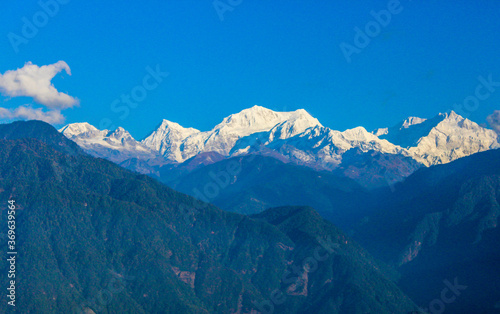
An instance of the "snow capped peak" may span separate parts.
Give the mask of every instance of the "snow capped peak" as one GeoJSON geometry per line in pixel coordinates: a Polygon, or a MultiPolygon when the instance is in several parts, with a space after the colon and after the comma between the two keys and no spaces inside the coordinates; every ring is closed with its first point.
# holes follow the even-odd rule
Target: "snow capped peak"
{"type": "Polygon", "coordinates": [[[500,147],[497,134],[493,131],[482,127],[476,123],[464,118],[453,111],[449,113],[442,113],[431,119],[429,121],[433,120],[433,123],[427,126],[427,130],[412,147],[409,147],[409,151],[414,155],[416,160],[428,166],[436,164],[446,163],[462,157],[470,155],[479,152],[500,147]]]}
{"type": "Polygon", "coordinates": [[[346,130],[340,133],[342,140],[349,142],[350,146],[359,148],[364,151],[374,149],[381,152],[388,153],[396,153],[402,151],[402,149],[395,145],[385,140],[381,139],[372,133],[368,132],[364,127],[358,127],[346,130]]]}
{"type": "Polygon", "coordinates": [[[372,133],[373,134],[376,136],[381,136],[387,134],[388,134],[388,132],[389,128],[377,128],[379,129],[375,129],[372,133]]]}
{"type": "Polygon", "coordinates": [[[97,130],[97,128],[86,122],[83,122],[79,123],[74,123],[68,124],[59,130],[59,132],[62,132],[66,130],[89,130],[87,129],[97,130]]]}
{"type": "Polygon", "coordinates": [[[163,126],[168,126],[170,125],[175,126],[181,126],[178,123],[170,121],[166,119],[162,119],[162,121],[160,125],[163,126]]]}
{"type": "Polygon", "coordinates": [[[447,162],[482,151],[500,147],[497,134],[453,112],[439,114],[429,119],[410,117],[392,127],[378,129],[370,133],[363,127],[357,127],[341,132],[322,126],[320,122],[303,109],[285,112],[274,111],[261,106],[253,106],[225,118],[210,131],[202,132],[193,128],[185,128],[177,123],[164,119],[153,132],[140,142],[135,141],[128,131],[120,127],[113,131],[100,130],[87,123],[76,123],[67,125],[59,131],[95,155],[117,161],[133,158],[154,159],[161,156],[170,161],[183,162],[202,153],[214,153],[225,157],[252,152],[273,153],[291,161],[331,169],[336,167],[342,162],[343,154],[352,149],[357,149],[363,152],[374,151],[379,153],[394,154],[410,157],[427,166],[447,162]],[[258,147],[252,147],[258,140],[258,147]]]}
{"type": "Polygon", "coordinates": [[[464,118],[452,110],[448,113],[439,114],[445,117],[443,118],[449,120],[460,121],[464,120],[464,118]]]}
{"type": "Polygon", "coordinates": [[[434,128],[445,119],[447,115],[441,113],[430,119],[425,119],[414,117],[410,117],[392,127],[388,128],[386,132],[382,132],[379,138],[387,140],[392,143],[400,146],[404,148],[409,148],[418,145],[419,140],[423,137],[427,136],[431,131],[434,128]]]}
{"type": "Polygon", "coordinates": [[[243,110],[237,114],[233,114],[227,117],[213,129],[231,133],[237,133],[242,136],[250,135],[250,134],[258,132],[269,131],[274,127],[287,121],[289,126],[293,124],[295,128],[303,131],[309,127],[313,127],[317,125],[321,125],[318,120],[313,117],[303,109],[299,109],[291,112],[277,112],[261,106],[255,106],[243,110]]]}
{"type": "MultiPolygon", "coordinates": [[[[342,147],[344,149],[349,146],[350,149],[350,144],[346,146],[346,145],[341,143],[354,142],[369,141],[377,137],[371,133],[367,132],[363,127],[354,127],[356,128],[348,129],[342,132],[334,130],[328,128],[324,128],[327,132],[329,134],[330,140],[333,143],[338,147],[342,147]]],[[[317,133],[320,134],[322,133],[317,133]]]]}
{"type": "Polygon", "coordinates": [[[71,123],[66,125],[60,129],[59,128],[59,132],[63,133],[66,135],[76,135],[87,132],[99,131],[97,128],[90,124],[86,122],[82,122],[78,123],[71,123]]]}
{"type": "Polygon", "coordinates": [[[288,138],[301,133],[310,128],[322,125],[302,108],[292,112],[277,112],[261,106],[253,106],[225,118],[210,131],[202,132],[192,128],[184,128],[178,124],[164,119],[159,127],[143,140],[143,144],[168,159],[181,162],[203,152],[215,152],[224,156],[228,156],[238,140],[256,133],[270,132],[269,138],[288,138]]]}
{"type": "Polygon", "coordinates": [[[89,153],[97,157],[103,157],[115,162],[121,162],[132,157],[138,158],[140,157],[145,159],[154,158],[155,156],[150,150],[135,140],[128,131],[119,126],[115,131],[104,130],[100,130],[87,123],[74,123],[66,126],[59,130],[64,135],[75,142],[81,147],[89,153]]]}
{"type": "Polygon", "coordinates": [[[149,135],[141,141],[142,144],[157,152],[162,155],[164,155],[169,159],[179,162],[183,160],[180,150],[180,146],[185,139],[192,135],[202,133],[198,130],[193,128],[183,128],[180,124],[163,119],[157,128],[149,135]]]}
{"type": "MultiPolygon", "coordinates": [[[[60,129],[59,131],[67,137],[69,138],[77,136],[81,136],[92,137],[102,133],[102,132],[104,132],[99,130],[90,124],[85,122],[81,123],[75,123],[69,124],[60,129]]],[[[109,131],[107,130],[103,130],[107,133],[109,131]]]]}
{"type": "Polygon", "coordinates": [[[224,120],[213,129],[245,129],[258,132],[259,131],[267,130],[271,128],[275,125],[283,120],[279,113],[273,111],[269,109],[259,106],[254,106],[250,108],[245,109],[240,112],[229,116],[223,119],[224,120]]]}
{"type": "Polygon", "coordinates": [[[239,113],[244,112],[271,112],[272,110],[259,105],[255,105],[249,108],[244,109],[239,113]]]}
{"type": "Polygon", "coordinates": [[[321,123],[315,118],[309,114],[306,110],[302,109],[298,109],[298,110],[291,112],[289,118],[286,120],[291,121],[295,123],[299,123],[308,124],[308,127],[313,127],[318,126],[322,127],[321,123]]]}
{"type": "Polygon", "coordinates": [[[353,139],[368,138],[368,137],[372,138],[373,136],[374,135],[366,131],[367,130],[363,127],[359,126],[354,128],[345,130],[345,131],[341,133],[347,138],[353,139]]]}
{"type": "Polygon", "coordinates": [[[162,121],[154,131],[144,139],[141,141],[147,143],[154,142],[160,140],[160,137],[164,137],[167,136],[171,137],[173,136],[177,138],[185,138],[193,134],[201,132],[199,130],[192,128],[185,128],[178,123],[169,121],[170,120],[163,119],[162,121]]]}
{"type": "Polygon", "coordinates": [[[289,138],[304,132],[308,129],[318,127],[323,127],[319,121],[308,113],[303,109],[299,109],[292,112],[283,112],[282,118],[286,119],[272,128],[269,133],[269,142],[276,138],[283,139],[289,138]]]}
{"type": "Polygon", "coordinates": [[[428,119],[424,119],[417,117],[410,117],[403,121],[401,128],[405,128],[406,129],[413,125],[416,125],[424,122],[428,119]]]}
{"type": "Polygon", "coordinates": [[[171,121],[164,119],[162,121],[156,129],[169,129],[177,131],[181,133],[187,134],[187,133],[191,134],[195,133],[200,132],[199,130],[192,128],[185,128],[179,124],[171,121]]]}
{"type": "Polygon", "coordinates": [[[429,120],[417,117],[415,117],[411,116],[399,123],[392,127],[388,128],[378,128],[371,132],[373,134],[381,138],[387,138],[387,139],[400,131],[411,128],[414,126],[419,125],[429,120]],[[392,133],[389,135],[387,134],[392,133]]]}
{"type": "Polygon", "coordinates": [[[127,131],[121,127],[119,127],[114,131],[110,131],[107,135],[107,137],[110,137],[118,140],[125,139],[133,139],[133,138],[128,131],[127,131]]]}

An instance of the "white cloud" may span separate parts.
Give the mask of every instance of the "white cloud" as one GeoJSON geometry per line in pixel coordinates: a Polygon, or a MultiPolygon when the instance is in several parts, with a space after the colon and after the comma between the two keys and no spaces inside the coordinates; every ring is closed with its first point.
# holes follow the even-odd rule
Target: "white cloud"
{"type": "Polygon", "coordinates": [[[493,130],[499,134],[500,134],[500,110],[495,110],[492,114],[487,117],[487,120],[490,126],[493,130]]]}
{"type": "Polygon", "coordinates": [[[62,60],[57,63],[40,67],[29,62],[26,63],[23,68],[7,71],[3,74],[0,74],[0,93],[5,96],[14,97],[25,96],[32,97],[38,103],[51,109],[62,110],[79,105],[79,100],[65,93],[58,92],[51,82],[54,77],[63,70],[69,75],[71,75],[71,70],[67,63],[62,60]]]}
{"type": "Polygon", "coordinates": [[[28,106],[20,106],[12,110],[5,108],[0,107],[0,118],[7,119],[18,119],[35,120],[39,120],[44,121],[51,124],[63,124],[65,119],[59,110],[51,110],[46,112],[39,108],[32,108],[28,106]]]}

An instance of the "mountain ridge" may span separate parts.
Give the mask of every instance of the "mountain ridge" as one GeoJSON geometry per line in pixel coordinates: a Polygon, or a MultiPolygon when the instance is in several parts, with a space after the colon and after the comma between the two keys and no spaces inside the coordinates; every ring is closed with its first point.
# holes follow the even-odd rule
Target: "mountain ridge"
{"type": "MultiPolygon", "coordinates": [[[[400,156],[392,159],[402,165],[375,165],[376,169],[387,172],[387,176],[399,181],[403,178],[400,171],[393,172],[394,167],[413,169],[411,158],[423,166],[428,166],[446,163],[479,152],[500,147],[498,134],[452,112],[439,114],[430,119],[411,117],[392,127],[380,129],[370,132],[361,126],[343,131],[339,131],[323,126],[318,120],[302,109],[289,112],[276,112],[260,106],[255,106],[225,118],[210,131],[202,131],[192,128],[186,128],[174,122],[163,119],[159,126],[140,142],[131,137],[114,139],[108,130],[101,131],[89,125],[70,124],[59,130],[91,154],[120,163],[132,158],[140,159],[149,164],[162,165],[173,163],[181,163],[199,154],[213,152],[228,158],[248,154],[259,154],[271,156],[289,162],[329,171],[344,167],[353,163],[347,152],[354,149],[368,155],[373,152],[400,156]]],[[[374,185],[384,184],[380,181],[374,185]]]]}
{"type": "MultiPolygon", "coordinates": [[[[23,274],[16,281],[18,298],[16,306],[24,312],[87,313],[160,313],[247,313],[272,309],[277,313],[303,313],[313,312],[335,313],[350,312],[407,313],[416,310],[416,306],[387,276],[383,270],[387,267],[375,260],[362,248],[331,223],[321,218],[313,209],[300,207],[271,209],[254,218],[227,212],[175,191],[147,176],[126,170],[111,162],[85,154],[75,155],[58,149],[61,143],[76,145],[45,123],[45,129],[53,129],[45,141],[29,137],[44,132],[39,123],[30,121],[2,126],[3,134],[9,135],[20,125],[31,131],[14,139],[0,139],[0,196],[4,199],[16,199],[16,233],[22,234],[16,248],[22,258],[15,264],[23,274]],[[275,302],[276,290],[286,298],[283,302],[275,302]]],[[[3,258],[0,262],[0,270],[6,274],[10,264],[3,258]]],[[[0,311],[7,312],[7,302],[1,302],[0,311]]],[[[6,225],[6,215],[0,215],[0,222],[6,225]]],[[[0,209],[6,210],[6,202],[0,209]]]]}
{"type": "Polygon", "coordinates": [[[419,169],[402,182],[395,185],[391,191],[377,191],[377,197],[372,201],[373,208],[367,210],[367,215],[354,229],[354,237],[375,256],[396,267],[402,275],[400,285],[419,305],[428,305],[440,291],[444,279],[455,280],[468,287],[456,302],[447,306],[447,311],[461,313],[498,313],[499,287],[500,272],[497,266],[500,251],[497,244],[500,238],[500,229],[498,225],[500,214],[500,150],[489,150],[459,159],[446,164],[419,169]]]}

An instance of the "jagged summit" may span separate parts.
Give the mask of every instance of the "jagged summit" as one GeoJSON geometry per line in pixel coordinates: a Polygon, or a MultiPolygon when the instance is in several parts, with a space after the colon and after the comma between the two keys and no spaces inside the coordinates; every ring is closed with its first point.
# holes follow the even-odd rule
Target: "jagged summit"
{"type": "Polygon", "coordinates": [[[379,136],[379,137],[404,148],[418,161],[427,166],[449,162],[453,160],[479,152],[500,147],[497,134],[493,131],[482,127],[476,123],[464,118],[453,111],[447,113],[441,113],[430,119],[415,119],[409,118],[402,123],[388,129],[386,133],[379,136]]]}
{"type": "Polygon", "coordinates": [[[410,117],[403,121],[401,128],[407,128],[413,125],[416,125],[424,122],[428,119],[424,119],[417,117],[410,117]]]}
{"type": "Polygon", "coordinates": [[[78,123],[68,124],[58,131],[75,142],[82,148],[89,153],[94,156],[108,159],[114,162],[122,162],[130,158],[152,159],[156,157],[156,153],[152,151],[147,147],[136,141],[127,130],[122,127],[118,127],[115,131],[106,130],[100,130],[88,123],[78,123]]]}
{"type": "Polygon", "coordinates": [[[102,130],[102,131],[98,129],[92,125],[86,122],[83,122],[79,123],[75,123],[69,124],[58,130],[64,135],[69,138],[76,136],[94,137],[102,134],[106,134],[110,131],[106,130],[102,130]]]}
{"type": "Polygon", "coordinates": [[[386,135],[390,132],[389,131],[393,132],[401,130],[410,128],[412,126],[420,124],[428,120],[424,118],[415,117],[411,116],[390,128],[386,127],[382,128],[378,128],[371,132],[373,134],[380,137],[386,135]]]}
{"type": "Polygon", "coordinates": [[[128,131],[121,127],[118,127],[115,131],[111,131],[106,135],[109,137],[113,137],[118,139],[127,138],[132,138],[132,137],[128,131]]]}
{"type": "Polygon", "coordinates": [[[122,160],[142,154],[142,159],[159,159],[178,163],[183,162],[199,154],[213,152],[226,157],[250,153],[277,154],[283,158],[297,163],[325,169],[334,169],[342,163],[342,157],[349,149],[357,149],[363,152],[373,151],[385,154],[396,154],[406,157],[410,157],[427,166],[444,163],[482,151],[499,147],[497,134],[453,112],[441,113],[430,119],[426,119],[412,116],[389,128],[381,128],[371,132],[360,126],[342,132],[325,127],[304,109],[285,112],[279,112],[260,106],[254,106],[226,117],[210,131],[202,131],[192,128],[186,128],[177,123],[165,119],[146,137],[138,143],[123,127],[114,131],[100,130],[87,123],[78,123],[67,125],[59,131],[79,144],[85,149],[100,153],[96,155],[114,160],[122,160]]]}
{"type": "Polygon", "coordinates": [[[307,125],[307,127],[313,127],[317,125],[321,125],[318,120],[313,117],[303,109],[299,109],[291,112],[277,112],[261,106],[255,106],[243,110],[237,114],[233,114],[223,119],[224,120],[213,129],[216,130],[230,130],[234,132],[240,132],[246,135],[258,132],[267,131],[274,127],[287,121],[290,123],[307,125]]]}
{"type": "Polygon", "coordinates": [[[192,128],[186,128],[175,122],[170,121],[165,119],[163,119],[159,126],[158,125],[157,129],[162,127],[165,128],[169,128],[179,130],[188,130],[193,133],[197,132],[201,132],[199,130],[192,128]]]}
{"type": "Polygon", "coordinates": [[[321,126],[320,122],[302,109],[290,112],[277,112],[261,106],[253,106],[225,118],[210,131],[201,132],[192,128],[185,128],[174,122],[163,120],[159,127],[148,136],[141,143],[168,159],[177,162],[182,162],[200,153],[207,152],[215,152],[224,156],[228,156],[238,140],[250,135],[263,132],[272,132],[280,138],[288,138],[303,132],[310,127],[321,126]]]}
{"type": "Polygon", "coordinates": [[[141,141],[141,144],[157,152],[161,155],[165,155],[166,154],[171,156],[170,160],[179,161],[183,159],[178,150],[179,148],[177,144],[191,135],[199,133],[201,132],[199,130],[192,128],[184,128],[178,123],[163,119],[156,129],[141,141]]]}

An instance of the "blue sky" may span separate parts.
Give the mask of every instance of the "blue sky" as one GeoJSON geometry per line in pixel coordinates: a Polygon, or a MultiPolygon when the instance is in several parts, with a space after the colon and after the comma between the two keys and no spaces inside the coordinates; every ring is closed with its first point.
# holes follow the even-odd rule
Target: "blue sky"
{"type": "MultiPolygon", "coordinates": [[[[28,62],[41,66],[63,61],[71,68],[71,77],[63,71],[54,77],[52,83],[58,91],[79,99],[79,106],[61,111],[67,123],[87,121],[97,127],[105,119],[130,131],[139,140],[153,129],[163,118],[203,130],[208,130],[221,121],[223,117],[254,105],[261,105],[277,111],[304,108],[326,126],[341,130],[361,125],[370,130],[377,127],[391,126],[408,116],[430,117],[453,109],[454,105],[475,94],[479,76],[500,82],[500,2],[496,0],[472,1],[401,1],[387,26],[380,26],[380,33],[373,27],[369,44],[350,56],[349,63],[340,47],[342,42],[354,46],[355,28],[364,29],[376,20],[369,12],[378,12],[396,4],[392,1],[319,1],[315,3],[305,1],[281,0],[269,1],[219,0],[231,8],[220,17],[212,1],[199,0],[117,1],[72,1],[59,5],[59,11],[45,23],[34,37],[19,45],[17,53],[9,40],[9,33],[22,36],[23,16],[31,22],[43,8],[36,2],[7,2],[0,13],[0,46],[2,50],[0,73],[21,68],[28,62]],[[146,98],[129,108],[128,114],[118,110],[124,103],[111,108],[113,103],[142,84],[148,73],[147,67],[154,68],[170,74],[146,94],[146,98]]],[[[472,121],[483,123],[488,115],[500,107],[500,86],[469,110],[464,110],[472,121]]],[[[47,110],[30,97],[11,97],[4,94],[0,106],[10,110],[26,104],[47,110]]]]}

